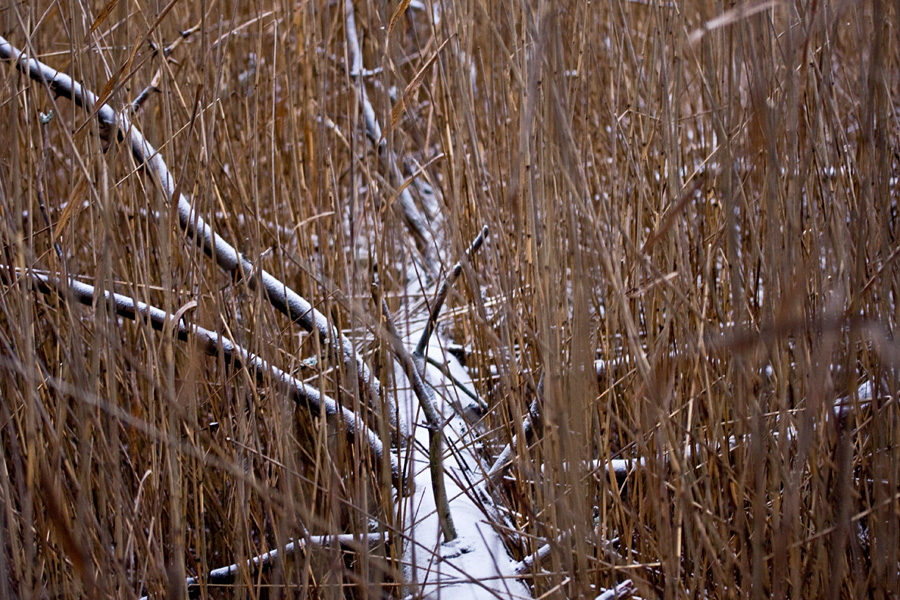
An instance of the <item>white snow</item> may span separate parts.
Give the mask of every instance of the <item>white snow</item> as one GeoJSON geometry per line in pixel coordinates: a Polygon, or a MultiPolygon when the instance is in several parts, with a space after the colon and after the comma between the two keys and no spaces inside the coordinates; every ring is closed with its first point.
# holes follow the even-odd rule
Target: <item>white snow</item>
{"type": "MultiPolygon", "coordinates": [[[[489,522],[491,515],[485,514],[479,504],[490,510],[492,502],[484,484],[485,472],[478,457],[466,447],[468,426],[451,408],[448,394],[459,394],[459,402],[464,405],[471,400],[459,392],[435,367],[426,366],[426,381],[434,386],[439,409],[448,422],[445,428],[444,461],[446,486],[452,516],[459,537],[450,543],[442,543],[428,465],[428,430],[412,392],[405,392],[398,398],[401,420],[413,427],[414,444],[409,444],[414,472],[415,492],[402,500],[409,540],[406,549],[405,558],[409,567],[407,575],[410,585],[418,585],[416,596],[427,598],[531,598],[530,590],[515,576],[515,563],[510,557],[501,538],[489,522]]],[[[470,376],[453,356],[441,350],[439,339],[435,334],[429,344],[428,355],[446,363],[452,376],[474,390],[470,376]]],[[[419,331],[407,338],[407,347],[414,347],[419,331]]],[[[406,379],[398,371],[398,378],[406,379]]]]}

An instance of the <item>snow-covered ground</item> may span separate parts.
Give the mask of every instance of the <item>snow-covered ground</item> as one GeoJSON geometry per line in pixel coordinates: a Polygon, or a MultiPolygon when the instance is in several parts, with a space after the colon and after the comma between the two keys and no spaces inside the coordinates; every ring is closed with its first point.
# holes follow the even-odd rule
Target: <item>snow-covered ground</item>
{"type": "MultiPolygon", "coordinates": [[[[426,421],[411,390],[398,393],[398,408],[401,422],[406,424],[412,442],[408,446],[414,479],[414,492],[401,500],[408,538],[404,559],[408,566],[407,579],[413,591],[425,598],[531,598],[530,589],[516,577],[516,565],[490,521],[496,515],[491,515],[492,499],[485,486],[486,468],[472,450],[471,430],[462,417],[453,409],[452,404],[465,408],[475,402],[457,388],[440,370],[426,363],[426,382],[435,389],[435,400],[444,419],[444,463],[447,493],[458,537],[450,543],[443,543],[432,489],[428,458],[429,433],[426,421]]],[[[453,379],[474,390],[471,379],[455,357],[442,350],[440,338],[435,334],[428,345],[428,355],[446,365],[453,379]]],[[[413,347],[421,332],[412,330],[406,339],[408,347],[413,347]]],[[[406,378],[398,367],[398,382],[406,378]]]]}

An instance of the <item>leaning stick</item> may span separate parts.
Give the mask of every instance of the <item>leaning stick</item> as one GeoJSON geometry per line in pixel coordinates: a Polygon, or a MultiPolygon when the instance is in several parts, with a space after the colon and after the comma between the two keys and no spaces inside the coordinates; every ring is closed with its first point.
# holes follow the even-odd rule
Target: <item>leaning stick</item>
{"type": "MultiPolygon", "coordinates": [[[[268,379],[283,386],[295,403],[307,407],[314,416],[323,415],[337,418],[349,436],[363,439],[377,462],[381,462],[385,456],[384,448],[380,438],[366,426],[360,417],[348,408],[339,405],[330,397],[320,393],[318,389],[308,385],[233,342],[224,335],[187,322],[161,309],[133,299],[127,296],[105,290],[104,295],[107,302],[111,302],[117,315],[132,320],[146,319],[155,331],[172,331],[177,340],[192,341],[206,354],[212,356],[222,355],[226,363],[236,369],[245,368],[253,375],[259,384],[264,384],[268,379]]],[[[95,290],[93,286],[73,279],[64,280],[48,275],[31,272],[39,290],[44,293],[54,292],[64,298],[71,298],[80,303],[89,306],[93,303],[95,290]]],[[[402,490],[400,472],[396,457],[388,453],[393,482],[398,490],[402,490]]]]}
{"type": "MultiPolygon", "coordinates": [[[[425,350],[442,308],[449,290],[459,276],[462,270],[462,264],[460,260],[451,271],[439,290],[430,312],[428,322],[413,353],[409,353],[401,341],[385,299],[381,297],[381,307],[386,322],[387,338],[397,359],[410,382],[427,421],[429,440],[429,465],[431,474],[432,486],[438,516],[444,535],[445,543],[453,541],[458,535],[451,515],[444,477],[442,444],[443,436],[443,419],[435,404],[433,391],[425,386],[425,350]]],[[[489,229],[485,225],[466,252],[466,257],[470,259],[482,246],[489,229]]]]}
{"type": "MultiPolygon", "coordinates": [[[[119,139],[129,142],[133,159],[152,173],[168,199],[176,201],[179,225],[189,238],[194,240],[207,255],[214,258],[219,267],[236,277],[248,277],[248,284],[254,288],[261,287],[272,306],[308,331],[315,332],[325,341],[340,345],[345,366],[349,372],[356,374],[360,388],[366,392],[370,406],[377,410],[379,403],[379,384],[349,340],[330,324],[326,317],[284,283],[266,271],[255,269],[254,265],[230,244],[212,230],[185,195],[178,191],[176,181],[161,156],[124,114],[118,114],[108,103],[98,107],[98,97],[66,74],[60,72],[25,54],[0,35],[0,59],[15,62],[18,69],[34,80],[45,84],[52,93],[69,99],[90,114],[95,113],[101,124],[101,130],[111,136],[114,131],[119,139]]],[[[393,412],[389,411],[390,418],[393,422],[393,412]]]]}
{"type": "MultiPolygon", "coordinates": [[[[449,291],[462,272],[462,259],[456,263],[439,289],[430,311],[428,320],[413,354],[416,358],[424,363],[425,355],[428,343],[432,334],[449,291]]],[[[470,260],[483,244],[488,233],[488,226],[485,225],[465,253],[466,260],[470,260]]]]}
{"type": "Polygon", "coordinates": [[[405,348],[398,334],[385,299],[381,296],[381,308],[386,322],[387,338],[397,359],[404,371],[412,386],[413,391],[426,418],[429,441],[429,467],[435,504],[445,543],[453,541],[457,536],[457,531],[451,515],[444,477],[443,456],[443,419],[435,404],[433,391],[425,386],[423,379],[424,375],[419,369],[411,354],[405,348]]]}

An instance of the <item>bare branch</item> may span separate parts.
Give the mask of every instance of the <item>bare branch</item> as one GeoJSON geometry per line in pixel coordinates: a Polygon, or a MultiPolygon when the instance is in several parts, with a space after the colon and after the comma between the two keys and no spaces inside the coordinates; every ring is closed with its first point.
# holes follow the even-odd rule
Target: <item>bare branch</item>
{"type": "Polygon", "coordinates": [[[356,26],[353,0],[345,0],[345,20],[346,38],[350,63],[350,74],[356,86],[365,121],[367,137],[374,145],[392,184],[399,189],[399,199],[404,219],[415,241],[429,275],[433,278],[438,274],[439,266],[434,237],[407,187],[402,185],[404,179],[387,144],[375,115],[375,111],[367,95],[363,78],[364,71],[356,26]]]}
{"type": "Polygon", "coordinates": [[[629,598],[637,592],[637,588],[631,579],[628,579],[617,585],[613,588],[605,591],[596,597],[595,600],[616,600],[629,598]]]}
{"type": "MultiPolygon", "coordinates": [[[[523,432],[528,444],[535,433],[541,431],[543,422],[542,411],[544,379],[542,375],[538,384],[538,388],[523,424],[523,432]]],[[[506,445],[488,472],[487,479],[495,484],[499,483],[507,469],[511,466],[513,459],[513,453],[519,442],[518,438],[514,437],[511,443],[506,445]]]]}
{"type": "Polygon", "coordinates": [[[162,70],[160,67],[156,72],[150,82],[135,99],[131,104],[132,111],[136,114],[140,112],[144,105],[151,95],[160,91],[159,85],[161,80],[162,70]]]}
{"type": "MultiPolygon", "coordinates": [[[[379,384],[349,340],[330,324],[325,316],[283,282],[264,270],[255,271],[251,262],[220,236],[214,232],[187,198],[178,191],[175,177],[170,173],[162,157],[124,115],[118,114],[107,104],[97,107],[98,97],[68,76],[26,55],[0,36],[0,59],[15,61],[19,70],[47,86],[52,93],[69,99],[89,113],[95,111],[101,124],[101,131],[110,137],[114,134],[121,140],[129,143],[134,160],[152,173],[166,197],[177,203],[179,225],[189,238],[195,241],[207,255],[215,259],[219,267],[238,278],[252,272],[259,274],[247,281],[252,288],[261,287],[272,306],[308,331],[315,332],[327,343],[340,346],[347,371],[356,374],[360,388],[366,392],[370,406],[377,411],[379,403],[379,384]]],[[[396,430],[396,423],[391,424],[396,430]]]]}
{"type": "MultiPolygon", "coordinates": [[[[261,385],[270,379],[277,385],[281,385],[295,402],[306,407],[315,415],[324,415],[337,418],[349,437],[358,437],[364,440],[377,463],[381,463],[385,458],[389,459],[392,481],[397,489],[402,490],[401,474],[396,458],[389,453],[385,454],[383,445],[376,433],[369,429],[357,414],[345,407],[339,405],[331,398],[320,393],[318,389],[304,383],[233,342],[222,334],[191,324],[158,308],[106,290],[103,297],[113,306],[117,315],[131,320],[146,319],[156,331],[171,331],[178,340],[194,342],[206,355],[215,356],[222,355],[226,363],[237,369],[246,368],[261,385]]],[[[39,290],[44,293],[55,292],[64,298],[69,297],[84,305],[92,306],[95,290],[93,286],[72,279],[64,280],[47,275],[31,272],[39,290]]]]}
{"type": "MultiPolygon", "coordinates": [[[[346,533],[337,535],[323,535],[307,536],[297,541],[293,541],[286,544],[280,549],[274,549],[249,559],[243,564],[233,564],[211,570],[202,580],[198,577],[188,577],[185,583],[189,597],[200,597],[201,584],[210,585],[230,585],[234,583],[242,568],[246,568],[252,575],[269,570],[277,565],[282,564],[285,559],[298,553],[310,546],[326,548],[338,543],[343,548],[356,551],[377,546],[385,541],[384,535],[376,534],[371,534],[361,537],[346,533]]],[[[141,600],[147,600],[148,596],[144,596],[141,600]]]]}
{"type": "Polygon", "coordinates": [[[443,455],[442,445],[443,439],[443,419],[435,404],[432,390],[424,385],[423,376],[413,358],[404,346],[398,334],[386,302],[382,296],[381,305],[387,328],[387,338],[396,357],[410,382],[427,421],[429,440],[429,464],[435,503],[445,542],[453,541],[458,536],[451,516],[444,478],[443,455]]]}

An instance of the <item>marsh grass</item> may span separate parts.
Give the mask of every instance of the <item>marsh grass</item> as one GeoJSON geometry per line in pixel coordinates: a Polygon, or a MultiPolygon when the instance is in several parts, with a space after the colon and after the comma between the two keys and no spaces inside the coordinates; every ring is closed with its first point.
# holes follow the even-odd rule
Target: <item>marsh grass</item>
{"type": "MultiPolygon", "coordinates": [[[[550,542],[552,551],[524,576],[536,594],[575,598],[631,577],[642,597],[891,597],[900,591],[900,431],[897,330],[900,64],[897,7],[883,2],[613,2],[429,2],[391,21],[395,4],[361,1],[356,7],[367,90],[392,153],[405,161],[405,172],[436,191],[446,269],[486,224],[491,236],[449,297],[441,332],[467,349],[466,364],[489,408],[480,425],[487,464],[518,433],[543,374],[543,435],[518,449],[515,464],[495,494],[508,508],[505,538],[515,560],[550,542]],[[604,467],[614,458],[644,459],[624,481],[604,467]],[[833,402],[845,396],[853,408],[835,419],[833,402]],[[860,401],[857,386],[868,381],[875,400],[860,401]],[[610,365],[598,379],[595,359],[610,365]]],[[[121,146],[104,151],[95,120],[3,62],[0,90],[0,244],[4,285],[0,294],[0,597],[122,597],[179,592],[180,582],[310,534],[396,532],[401,520],[363,451],[269,387],[145,323],[117,319],[102,300],[86,308],[34,290],[23,269],[67,275],[174,312],[194,301],[185,318],[222,333],[358,411],[363,405],[352,375],[245,283],[227,276],[182,234],[172,208],[121,146]]],[[[251,259],[302,293],[356,343],[390,395],[398,393],[387,343],[371,332],[371,284],[377,282],[399,322],[423,317],[425,304],[408,282],[427,277],[397,207],[397,190],[366,136],[346,58],[343,3],[215,2],[170,4],[165,15],[140,2],[11,2],[0,11],[1,35],[123,108],[160,73],[158,87],[132,120],[155,145],[204,218],[251,259]],[[160,52],[196,24],[165,61],[160,52]]],[[[400,537],[386,547],[355,553],[335,545],[302,552],[270,576],[240,573],[238,588],[203,588],[209,597],[402,595],[400,537]]]]}

